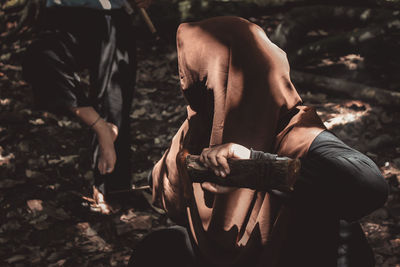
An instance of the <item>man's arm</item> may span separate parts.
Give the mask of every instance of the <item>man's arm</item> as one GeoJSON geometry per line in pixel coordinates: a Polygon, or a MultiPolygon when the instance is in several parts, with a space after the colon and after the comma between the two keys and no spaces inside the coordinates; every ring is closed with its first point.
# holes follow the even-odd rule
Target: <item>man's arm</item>
{"type": "MultiPolygon", "coordinates": [[[[301,166],[300,175],[295,184],[293,193],[291,197],[297,204],[302,203],[303,206],[316,206],[329,210],[339,218],[351,221],[357,220],[383,205],[388,195],[388,186],[376,165],[368,157],[346,145],[330,132],[324,130],[312,143],[307,154],[301,160],[301,166]]],[[[244,158],[260,159],[267,158],[274,155],[258,151],[253,151],[239,145],[231,144],[227,144],[204,149],[201,156],[202,163],[214,170],[215,174],[221,176],[230,172],[225,165],[227,158],[235,157],[238,148],[242,151],[246,151],[244,158]]],[[[227,187],[205,182],[201,187],[216,194],[229,193],[237,188],[227,187]]]]}

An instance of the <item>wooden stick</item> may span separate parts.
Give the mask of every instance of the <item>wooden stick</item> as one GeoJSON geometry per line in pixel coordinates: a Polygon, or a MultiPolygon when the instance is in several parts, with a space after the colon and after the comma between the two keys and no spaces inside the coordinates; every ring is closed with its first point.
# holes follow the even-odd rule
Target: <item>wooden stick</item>
{"type": "Polygon", "coordinates": [[[142,17],[149,28],[150,32],[154,35],[157,35],[157,31],[154,25],[147,12],[144,8],[140,8],[139,10],[142,16],[142,17]]]}
{"type": "Polygon", "coordinates": [[[121,190],[109,192],[108,194],[113,194],[126,193],[130,193],[138,191],[150,189],[150,186],[146,185],[145,186],[135,187],[130,188],[132,189],[121,190]]]}
{"type": "MultiPolygon", "coordinates": [[[[149,29],[151,33],[155,36],[157,40],[160,39],[160,38],[154,25],[147,12],[144,8],[139,8],[139,11],[141,15],[149,29]]],[[[124,2],[124,7],[127,13],[132,16],[135,12],[134,13],[134,9],[131,4],[127,1],[124,2]]]]}
{"type": "Polygon", "coordinates": [[[227,159],[231,170],[230,174],[225,178],[215,175],[214,171],[204,166],[199,160],[199,156],[193,155],[188,155],[186,158],[186,169],[192,181],[200,183],[205,182],[210,182],[225,186],[248,188],[263,191],[274,189],[287,192],[293,190],[292,185],[300,170],[300,160],[287,158],[279,158],[275,160],[263,160],[259,159],[255,160],[251,160],[227,159]]]}

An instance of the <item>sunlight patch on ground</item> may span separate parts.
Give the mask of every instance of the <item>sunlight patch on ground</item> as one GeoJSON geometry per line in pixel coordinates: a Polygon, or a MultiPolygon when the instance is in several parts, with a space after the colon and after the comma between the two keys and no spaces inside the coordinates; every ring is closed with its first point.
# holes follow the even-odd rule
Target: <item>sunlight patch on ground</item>
{"type": "Polygon", "coordinates": [[[335,65],[343,65],[349,70],[355,70],[359,68],[363,64],[364,60],[364,58],[357,54],[349,54],[336,59],[328,58],[322,59],[320,63],[316,66],[319,67],[323,67],[335,65]]]}
{"type": "Polygon", "coordinates": [[[319,30],[314,30],[307,32],[307,34],[305,35],[310,36],[327,36],[328,34],[329,33],[321,29],[317,29],[319,30]]]}
{"type": "Polygon", "coordinates": [[[10,104],[11,103],[11,99],[7,98],[3,99],[0,99],[0,105],[2,106],[6,106],[10,104]]]}
{"type": "Polygon", "coordinates": [[[339,104],[333,103],[329,103],[323,104],[323,108],[321,108],[317,111],[318,115],[322,118],[325,126],[329,129],[331,129],[337,126],[346,124],[360,120],[363,117],[368,114],[371,109],[370,105],[361,101],[357,101],[353,100],[354,101],[349,101],[339,104]]]}
{"type": "MultiPolygon", "coordinates": [[[[9,153],[8,155],[3,155],[4,150],[3,149],[0,145],[0,166],[4,165],[8,165],[12,159],[16,158],[15,157],[13,153],[9,153]]],[[[1,128],[0,131],[1,133],[1,128]]]]}
{"type": "Polygon", "coordinates": [[[383,174],[385,178],[389,179],[393,179],[390,177],[396,177],[397,179],[397,183],[400,183],[400,168],[397,167],[395,162],[385,162],[385,165],[381,168],[382,174],[383,174]]]}

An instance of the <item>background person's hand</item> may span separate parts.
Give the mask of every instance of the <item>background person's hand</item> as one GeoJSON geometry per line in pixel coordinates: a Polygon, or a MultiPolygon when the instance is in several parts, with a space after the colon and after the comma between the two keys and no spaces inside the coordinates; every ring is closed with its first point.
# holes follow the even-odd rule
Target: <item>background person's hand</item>
{"type": "Polygon", "coordinates": [[[118,135],[118,130],[117,126],[111,123],[106,122],[102,120],[93,127],[96,133],[99,145],[100,153],[98,161],[98,167],[100,174],[105,175],[105,174],[113,172],[117,159],[115,150],[114,143],[118,135]]]}

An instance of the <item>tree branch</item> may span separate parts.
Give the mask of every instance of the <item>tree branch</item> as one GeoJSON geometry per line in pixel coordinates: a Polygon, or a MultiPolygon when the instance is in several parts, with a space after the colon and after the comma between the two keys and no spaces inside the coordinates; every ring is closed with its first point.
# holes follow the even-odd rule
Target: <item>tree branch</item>
{"type": "Polygon", "coordinates": [[[341,79],[333,78],[307,73],[296,71],[291,71],[291,77],[294,83],[316,88],[330,92],[339,93],[349,96],[356,99],[359,99],[384,106],[387,106],[392,108],[400,106],[400,93],[379,88],[346,81],[341,79]]]}

